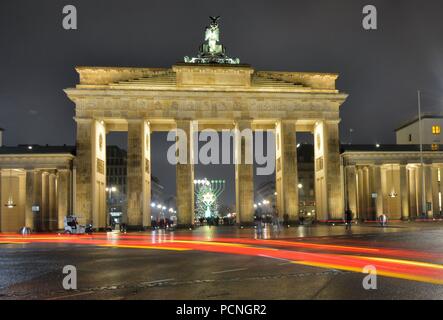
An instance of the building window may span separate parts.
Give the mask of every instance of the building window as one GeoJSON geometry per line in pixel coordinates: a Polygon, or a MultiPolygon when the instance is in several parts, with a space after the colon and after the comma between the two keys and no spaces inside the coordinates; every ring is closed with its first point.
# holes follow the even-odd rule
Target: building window
{"type": "Polygon", "coordinates": [[[408,137],[410,143],[412,140],[412,134],[409,134],[409,139],[408,137]]]}
{"type": "Polygon", "coordinates": [[[433,125],[432,128],[432,133],[436,135],[440,134],[441,130],[440,126],[438,125],[433,125]]]}

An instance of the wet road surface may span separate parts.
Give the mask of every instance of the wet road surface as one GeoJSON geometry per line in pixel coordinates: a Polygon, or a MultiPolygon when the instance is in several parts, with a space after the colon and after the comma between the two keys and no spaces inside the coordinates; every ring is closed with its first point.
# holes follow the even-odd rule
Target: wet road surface
{"type": "Polygon", "coordinates": [[[319,226],[290,228],[277,233],[267,228],[263,235],[257,235],[254,229],[240,229],[233,227],[202,227],[193,231],[183,230],[172,232],[161,231],[141,233],[116,234],[97,233],[90,236],[69,236],[54,234],[36,234],[25,237],[13,234],[0,234],[0,299],[220,299],[224,300],[241,299],[443,299],[443,225],[436,224],[397,224],[383,229],[373,225],[356,226],[351,232],[345,232],[342,226],[319,226]],[[62,284],[65,275],[62,271],[67,264],[77,267],[78,290],[64,290],[62,284]],[[377,269],[377,290],[365,290],[362,282],[367,275],[362,272],[363,268],[369,265],[377,269]]]}

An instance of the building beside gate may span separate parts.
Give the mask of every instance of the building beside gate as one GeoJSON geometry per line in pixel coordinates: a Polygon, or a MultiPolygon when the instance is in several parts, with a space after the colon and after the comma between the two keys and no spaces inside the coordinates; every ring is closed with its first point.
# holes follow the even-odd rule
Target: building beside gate
{"type": "Polygon", "coordinates": [[[423,145],[423,163],[419,145],[349,145],[342,148],[343,179],[345,187],[344,201],[354,213],[355,217],[360,220],[374,220],[383,213],[393,220],[398,219],[407,220],[421,218],[440,218],[442,214],[442,198],[443,186],[441,180],[443,172],[443,152],[434,150],[433,145],[423,145]]]}
{"type": "Polygon", "coordinates": [[[46,231],[62,229],[64,225],[64,217],[74,211],[75,201],[75,171],[73,165],[75,154],[75,147],[63,146],[58,147],[31,145],[22,145],[15,147],[0,146],[0,232],[15,232],[24,226],[39,231],[46,231]]]}

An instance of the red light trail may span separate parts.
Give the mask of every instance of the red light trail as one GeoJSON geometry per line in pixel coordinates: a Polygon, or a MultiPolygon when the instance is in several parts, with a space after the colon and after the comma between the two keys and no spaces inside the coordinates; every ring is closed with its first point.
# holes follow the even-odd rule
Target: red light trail
{"type": "Polygon", "coordinates": [[[24,244],[39,243],[58,243],[101,246],[121,248],[148,249],[183,251],[191,250],[227,254],[243,255],[284,260],[296,264],[361,273],[366,266],[371,265],[375,267],[378,275],[437,284],[443,284],[443,265],[435,263],[443,260],[443,254],[401,249],[312,243],[297,241],[218,237],[212,238],[197,236],[183,236],[171,234],[124,234],[98,233],[91,235],[68,235],[40,234],[24,236],[13,234],[0,234],[0,243],[24,244]]]}

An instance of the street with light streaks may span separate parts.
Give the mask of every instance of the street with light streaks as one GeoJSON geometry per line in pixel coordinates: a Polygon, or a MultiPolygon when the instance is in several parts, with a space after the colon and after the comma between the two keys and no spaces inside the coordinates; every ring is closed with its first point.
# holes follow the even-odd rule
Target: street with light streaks
{"type": "Polygon", "coordinates": [[[203,227],[192,231],[182,230],[171,232],[159,231],[121,234],[117,233],[96,233],[92,235],[36,234],[25,236],[14,234],[0,234],[0,299],[443,299],[443,230],[439,223],[392,226],[388,228],[379,228],[375,226],[360,226],[346,232],[342,226],[321,226],[290,228],[274,235],[270,229],[258,238],[254,229],[240,229],[232,227],[203,227]],[[76,266],[78,279],[78,289],[69,291],[64,290],[62,284],[64,276],[62,270],[65,265],[76,266]],[[363,279],[368,275],[362,272],[366,266],[375,267],[377,274],[377,289],[367,290],[363,287],[363,279]]]}

